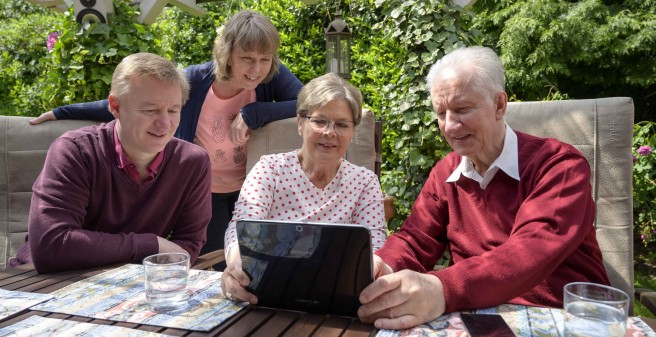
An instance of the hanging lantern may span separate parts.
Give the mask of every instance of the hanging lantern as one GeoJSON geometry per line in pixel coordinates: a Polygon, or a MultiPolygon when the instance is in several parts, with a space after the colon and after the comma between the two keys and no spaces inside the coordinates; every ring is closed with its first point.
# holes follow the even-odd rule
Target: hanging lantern
{"type": "Polygon", "coordinates": [[[333,72],[345,79],[350,79],[350,47],[351,31],[346,23],[337,12],[335,15],[335,19],[325,28],[326,44],[326,73],[333,72]]]}

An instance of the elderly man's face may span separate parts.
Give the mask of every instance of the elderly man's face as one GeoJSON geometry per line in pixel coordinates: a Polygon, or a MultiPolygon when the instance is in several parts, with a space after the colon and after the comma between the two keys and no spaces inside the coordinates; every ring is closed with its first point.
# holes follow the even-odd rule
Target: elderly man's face
{"type": "Polygon", "coordinates": [[[445,138],[454,151],[471,159],[479,172],[486,171],[489,166],[500,154],[502,150],[505,133],[503,118],[505,111],[505,93],[499,93],[495,99],[491,99],[489,93],[474,86],[471,72],[466,71],[446,71],[436,78],[431,89],[431,96],[433,107],[437,115],[439,127],[445,138]]]}

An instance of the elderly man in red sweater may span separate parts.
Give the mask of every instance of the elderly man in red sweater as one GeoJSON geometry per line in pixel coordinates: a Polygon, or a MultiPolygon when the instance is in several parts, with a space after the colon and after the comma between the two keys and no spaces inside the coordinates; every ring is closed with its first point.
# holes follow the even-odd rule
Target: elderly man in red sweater
{"type": "Polygon", "coordinates": [[[505,303],[555,307],[562,307],[563,286],[573,280],[609,284],[593,225],[595,209],[591,193],[589,165],[584,156],[572,146],[553,139],[540,138],[512,130],[504,121],[507,99],[504,86],[504,70],[499,58],[490,48],[470,47],[457,50],[445,56],[432,67],[427,78],[427,85],[441,132],[454,151],[438,162],[432,170],[407,219],[397,234],[391,236],[377,253],[374,269],[376,280],[361,293],[360,299],[363,304],[358,313],[363,322],[373,322],[377,328],[404,329],[433,320],[445,312],[489,307],[505,303]],[[433,272],[433,267],[447,248],[451,255],[451,265],[433,272]]]}
{"type": "Polygon", "coordinates": [[[189,85],[185,76],[167,59],[148,53],[137,53],[124,58],[114,71],[109,99],[109,108],[116,119],[106,124],[86,127],[66,133],[53,142],[48,152],[42,172],[34,183],[26,242],[9,265],[33,263],[38,272],[48,272],[120,263],[140,263],[144,257],[158,253],[173,252],[188,253],[193,263],[206,239],[206,228],[211,215],[210,172],[209,157],[203,149],[193,144],[172,138],[180,122],[180,111],[188,96],[189,85]]]}

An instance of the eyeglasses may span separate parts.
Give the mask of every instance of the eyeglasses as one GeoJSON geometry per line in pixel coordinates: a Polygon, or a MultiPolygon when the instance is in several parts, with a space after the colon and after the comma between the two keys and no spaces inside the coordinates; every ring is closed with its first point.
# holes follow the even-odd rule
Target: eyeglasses
{"type": "Polygon", "coordinates": [[[309,120],[310,125],[314,131],[319,132],[325,132],[332,124],[334,130],[338,135],[343,136],[348,134],[354,130],[355,123],[351,121],[334,121],[332,122],[324,118],[308,116],[303,117],[309,120]]]}

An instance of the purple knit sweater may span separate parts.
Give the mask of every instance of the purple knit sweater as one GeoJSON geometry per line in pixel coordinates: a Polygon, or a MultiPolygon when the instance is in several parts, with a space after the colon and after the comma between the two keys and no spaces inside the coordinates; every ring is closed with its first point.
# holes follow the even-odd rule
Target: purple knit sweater
{"type": "Polygon", "coordinates": [[[144,257],[158,252],[157,236],[167,238],[189,252],[192,264],[206,240],[206,227],[211,216],[210,165],[207,153],[198,146],[173,138],[165,148],[163,161],[154,179],[141,185],[133,181],[117,164],[113,133],[115,121],[97,126],[91,126],[66,133],[53,142],[48,152],[42,172],[34,183],[26,242],[19,250],[16,259],[10,260],[10,265],[33,263],[38,272],[49,272],[120,263],[140,263],[144,257]]]}

